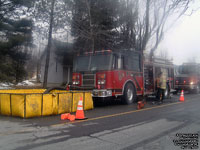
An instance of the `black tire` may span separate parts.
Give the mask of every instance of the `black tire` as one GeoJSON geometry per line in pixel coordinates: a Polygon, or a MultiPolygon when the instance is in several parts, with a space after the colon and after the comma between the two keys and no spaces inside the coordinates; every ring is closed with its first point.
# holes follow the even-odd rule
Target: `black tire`
{"type": "Polygon", "coordinates": [[[123,103],[127,105],[128,105],[134,102],[135,100],[136,102],[136,92],[135,88],[132,83],[127,83],[124,90],[123,97],[123,103]]]}

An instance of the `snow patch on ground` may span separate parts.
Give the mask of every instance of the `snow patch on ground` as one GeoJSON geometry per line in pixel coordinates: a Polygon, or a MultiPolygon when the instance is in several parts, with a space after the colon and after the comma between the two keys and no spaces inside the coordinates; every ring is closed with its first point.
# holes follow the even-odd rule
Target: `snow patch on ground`
{"type": "Polygon", "coordinates": [[[26,80],[22,82],[17,84],[17,86],[33,86],[35,84],[29,81],[30,80],[26,80]]]}
{"type": "Polygon", "coordinates": [[[0,83],[0,89],[9,89],[15,84],[10,83],[0,83]]]}
{"type": "MultiPolygon", "coordinates": [[[[6,83],[2,82],[1,84],[0,82],[0,89],[10,89],[14,87],[15,85],[11,83],[6,83]]],[[[16,86],[33,86],[36,85],[32,82],[30,81],[32,80],[26,80],[24,81],[23,81],[17,84],[16,86]]]]}

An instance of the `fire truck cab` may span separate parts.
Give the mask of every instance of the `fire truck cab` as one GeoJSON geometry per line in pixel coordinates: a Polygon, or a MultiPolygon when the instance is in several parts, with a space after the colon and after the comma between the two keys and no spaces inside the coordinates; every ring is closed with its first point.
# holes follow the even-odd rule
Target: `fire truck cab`
{"type": "Polygon", "coordinates": [[[195,93],[199,93],[200,91],[200,64],[196,63],[185,63],[181,65],[176,67],[175,76],[175,88],[177,91],[184,90],[195,93]]]}
{"type": "Polygon", "coordinates": [[[82,55],[77,56],[74,60],[74,70],[72,79],[73,87],[78,87],[82,89],[92,89],[92,95],[94,99],[100,99],[98,98],[104,99],[112,97],[116,97],[120,96],[125,104],[130,104],[136,100],[137,96],[143,96],[149,94],[156,94],[155,80],[157,71],[164,70],[167,75],[171,74],[168,79],[168,86],[166,94],[168,94],[173,86],[172,79],[174,78],[173,73],[173,65],[171,64],[166,65],[159,62],[150,62],[152,63],[145,62],[144,64],[143,58],[140,52],[128,50],[118,51],[104,50],[102,51],[97,51],[94,53],[86,53],[82,55]]]}

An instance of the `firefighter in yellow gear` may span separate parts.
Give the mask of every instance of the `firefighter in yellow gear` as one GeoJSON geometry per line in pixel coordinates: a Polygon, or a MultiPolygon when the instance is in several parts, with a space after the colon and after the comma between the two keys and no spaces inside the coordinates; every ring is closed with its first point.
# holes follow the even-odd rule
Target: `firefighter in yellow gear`
{"type": "Polygon", "coordinates": [[[160,72],[156,80],[156,82],[157,92],[156,97],[160,103],[162,103],[164,98],[164,93],[166,89],[166,77],[165,73],[161,72],[160,72]]]}

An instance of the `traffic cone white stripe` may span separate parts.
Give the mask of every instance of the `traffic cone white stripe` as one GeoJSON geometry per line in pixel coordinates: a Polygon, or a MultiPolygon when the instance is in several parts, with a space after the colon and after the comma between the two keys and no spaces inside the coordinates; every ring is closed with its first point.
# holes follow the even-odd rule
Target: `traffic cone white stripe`
{"type": "Polygon", "coordinates": [[[78,104],[79,105],[83,106],[81,105],[83,105],[83,101],[79,101],[78,104]]]}
{"type": "Polygon", "coordinates": [[[179,100],[179,101],[184,102],[184,91],[182,89],[181,94],[179,100]]]}
{"type": "Polygon", "coordinates": [[[83,108],[82,107],[78,107],[77,110],[83,110],[83,108]]]}

